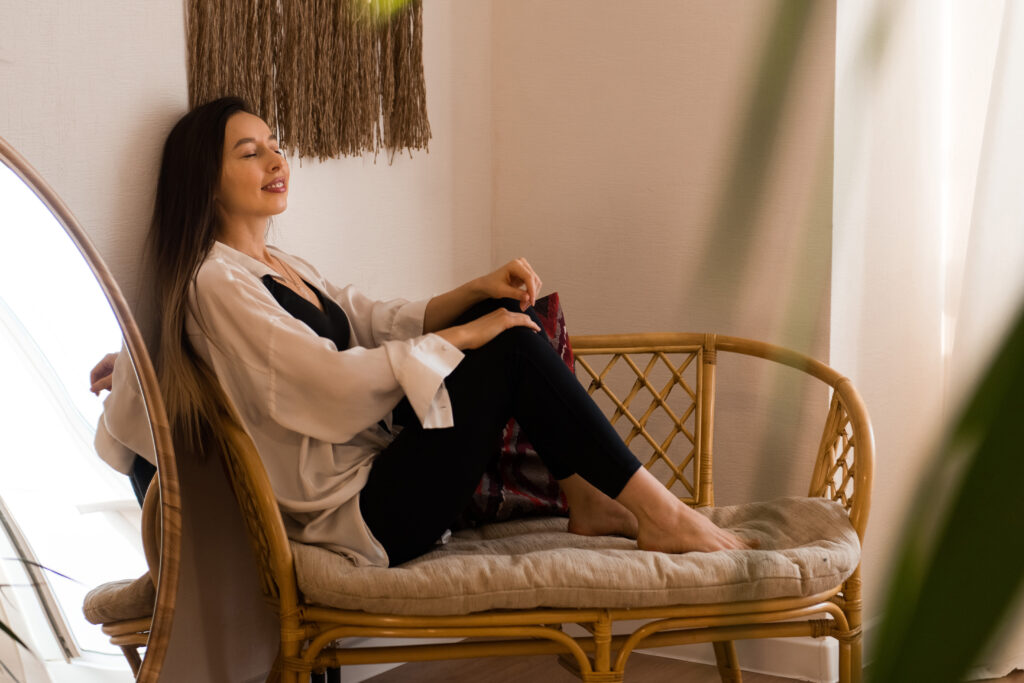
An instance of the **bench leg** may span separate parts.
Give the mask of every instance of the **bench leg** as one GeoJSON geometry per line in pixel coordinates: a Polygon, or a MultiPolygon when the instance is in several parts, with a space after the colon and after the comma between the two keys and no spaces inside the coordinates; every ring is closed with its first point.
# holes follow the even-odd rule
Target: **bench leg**
{"type": "Polygon", "coordinates": [[[623,683],[624,677],[624,671],[606,671],[602,672],[592,671],[581,671],[575,658],[566,654],[562,654],[557,657],[558,663],[568,671],[587,683],[623,683]]]}
{"type": "Polygon", "coordinates": [[[713,645],[720,678],[723,683],[742,683],[742,676],[737,657],[733,641],[715,641],[713,645]]]}
{"type": "Polygon", "coordinates": [[[138,646],[121,646],[121,649],[129,664],[134,675],[137,676],[141,667],[141,659],[138,650],[138,646]]]}
{"type": "Polygon", "coordinates": [[[862,662],[862,636],[858,634],[848,642],[839,641],[839,683],[861,683],[863,679],[862,662]]]}
{"type": "Polygon", "coordinates": [[[863,677],[862,662],[863,635],[862,630],[862,581],[860,577],[860,566],[844,584],[842,606],[847,619],[849,631],[839,635],[839,683],[861,683],[863,677]]]}
{"type": "Polygon", "coordinates": [[[863,675],[862,650],[863,646],[862,640],[862,636],[858,636],[855,641],[851,644],[851,683],[862,683],[863,675]]]}

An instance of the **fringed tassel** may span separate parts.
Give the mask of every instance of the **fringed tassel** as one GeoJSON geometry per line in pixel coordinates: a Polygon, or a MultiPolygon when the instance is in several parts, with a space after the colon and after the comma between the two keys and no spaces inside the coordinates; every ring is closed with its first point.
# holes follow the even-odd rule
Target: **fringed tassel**
{"type": "Polygon", "coordinates": [[[408,4],[399,10],[383,25],[386,38],[381,44],[382,59],[381,78],[387,82],[382,86],[383,146],[390,150],[406,147],[415,148],[426,148],[430,135],[429,123],[426,114],[426,97],[422,58],[422,5],[418,2],[408,4]]]}
{"type": "Polygon", "coordinates": [[[331,158],[387,150],[392,154],[403,149],[427,149],[430,136],[422,58],[422,0],[237,0],[187,0],[189,98],[192,107],[230,93],[244,98],[277,132],[284,145],[300,157],[331,158]]]}

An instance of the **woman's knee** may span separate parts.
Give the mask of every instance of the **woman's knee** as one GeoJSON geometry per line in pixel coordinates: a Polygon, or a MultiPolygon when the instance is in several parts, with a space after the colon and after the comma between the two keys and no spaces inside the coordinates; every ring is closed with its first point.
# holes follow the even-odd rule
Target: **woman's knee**
{"type": "Polygon", "coordinates": [[[489,298],[472,306],[456,319],[455,324],[462,324],[469,322],[501,308],[515,312],[523,312],[530,316],[533,321],[543,329],[542,321],[537,313],[532,307],[528,307],[526,311],[522,311],[519,300],[508,298],[503,298],[499,299],[489,298]]]}
{"type": "Polygon", "coordinates": [[[511,299],[500,299],[488,298],[473,305],[456,318],[453,324],[463,324],[472,321],[500,308],[505,308],[513,311],[511,304],[519,305],[511,299]]]}
{"type": "Polygon", "coordinates": [[[506,357],[512,354],[524,354],[545,353],[553,350],[550,343],[543,330],[539,332],[524,326],[517,326],[505,330],[481,348],[494,347],[494,350],[506,357]]]}

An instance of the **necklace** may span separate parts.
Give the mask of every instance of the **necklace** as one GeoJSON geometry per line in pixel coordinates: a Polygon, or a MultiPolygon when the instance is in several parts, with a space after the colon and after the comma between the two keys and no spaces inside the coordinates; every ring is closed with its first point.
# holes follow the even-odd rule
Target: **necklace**
{"type": "Polygon", "coordinates": [[[296,293],[319,308],[322,308],[318,298],[312,290],[304,281],[299,274],[295,272],[293,268],[281,259],[269,254],[273,262],[262,259],[259,260],[275,271],[275,273],[279,279],[296,293]]]}

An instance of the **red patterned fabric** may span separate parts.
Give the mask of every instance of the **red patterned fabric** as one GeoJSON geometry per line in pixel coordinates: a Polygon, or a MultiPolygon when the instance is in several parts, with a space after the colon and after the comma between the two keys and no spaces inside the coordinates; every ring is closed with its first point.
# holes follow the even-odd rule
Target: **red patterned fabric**
{"type": "MultiPolygon", "coordinates": [[[[460,517],[455,528],[473,527],[486,523],[536,515],[568,515],[565,498],[555,480],[543,463],[515,420],[510,420],[503,431],[500,454],[488,466],[469,504],[460,517]]],[[[553,346],[570,370],[574,372],[574,359],[558,295],[553,293],[538,300],[534,307],[553,346]]]]}

